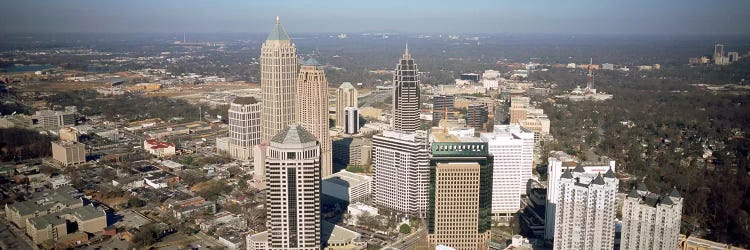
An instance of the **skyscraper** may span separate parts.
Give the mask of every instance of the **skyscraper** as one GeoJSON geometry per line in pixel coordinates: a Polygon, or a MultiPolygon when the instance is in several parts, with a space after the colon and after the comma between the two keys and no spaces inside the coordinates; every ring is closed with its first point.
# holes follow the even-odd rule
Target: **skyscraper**
{"type": "Polygon", "coordinates": [[[427,135],[422,131],[411,133],[387,130],[380,135],[374,135],[373,140],[372,159],[374,194],[374,202],[378,205],[402,213],[424,216],[427,206],[429,176],[427,135]]]}
{"type": "Polygon", "coordinates": [[[521,195],[526,193],[526,185],[532,174],[534,142],[534,134],[517,125],[495,125],[492,133],[485,133],[481,134],[482,141],[487,142],[489,146],[489,151],[493,157],[493,174],[492,211],[494,217],[507,219],[513,214],[520,209],[521,199],[521,195]]]}
{"type": "Polygon", "coordinates": [[[397,130],[407,132],[415,132],[420,126],[420,90],[419,83],[420,83],[417,66],[412,58],[407,46],[395,70],[394,78],[393,111],[393,127],[397,130]]]}
{"type": "Polygon", "coordinates": [[[574,249],[589,250],[614,249],[615,225],[616,195],[618,187],[618,180],[611,169],[603,175],[599,173],[587,173],[580,164],[573,170],[565,170],[558,183],[558,197],[555,215],[554,250],[561,250],[574,249]]]}
{"type": "Polygon", "coordinates": [[[344,82],[337,90],[336,111],[336,128],[343,130],[345,122],[345,109],[348,107],[358,107],[358,93],[355,87],[348,82],[344,82]]]}
{"type": "Polygon", "coordinates": [[[358,134],[360,125],[359,120],[359,115],[358,108],[354,107],[347,107],[345,108],[344,125],[344,132],[347,134],[358,134]]]}
{"type": "Polygon", "coordinates": [[[320,188],[321,183],[320,160],[320,145],[312,134],[300,126],[293,124],[270,139],[270,144],[267,149],[266,166],[266,180],[268,187],[266,191],[266,199],[268,238],[268,249],[278,249],[319,250],[321,245],[320,188]]]}
{"type": "Polygon", "coordinates": [[[585,173],[589,173],[595,175],[599,173],[603,174],[611,170],[616,172],[616,162],[605,156],[596,157],[586,161],[581,161],[577,158],[561,151],[550,151],[548,161],[548,184],[545,210],[545,239],[553,239],[555,231],[555,215],[558,199],[560,194],[559,187],[559,183],[564,170],[580,167],[585,173]]]}
{"type": "Polygon", "coordinates": [[[433,142],[431,147],[429,201],[427,217],[428,241],[432,250],[438,245],[444,245],[460,250],[488,249],[488,243],[491,233],[492,171],[492,157],[489,153],[487,143],[483,142],[433,142]]]}
{"type": "Polygon", "coordinates": [[[252,148],[261,143],[260,119],[261,103],[257,101],[254,97],[236,97],[232,102],[228,111],[229,127],[229,142],[228,149],[229,155],[233,158],[243,160],[249,160],[252,156],[252,148]]]}
{"type": "Polygon", "coordinates": [[[467,108],[467,113],[465,119],[467,127],[472,127],[478,129],[483,129],[488,121],[488,115],[489,115],[487,106],[483,103],[476,103],[470,104],[467,108]]]}
{"type": "Polygon", "coordinates": [[[311,58],[302,65],[297,81],[296,94],[296,119],[298,123],[317,138],[320,143],[321,163],[321,171],[322,177],[326,177],[332,174],[332,159],[331,142],[329,132],[328,107],[328,83],[323,70],[317,60],[311,58]]]}
{"type": "Polygon", "coordinates": [[[638,188],[633,188],[623,202],[622,215],[622,226],[621,249],[625,250],[646,249],[654,249],[665,250],[677,249],[679,240],[681,218],[683,199],[677,190],[673,189],[671,193],[659,194],[649,192],[642,183],[638,188]]]}
{"type": "Polygon", "coordinates": [[[289,125],[294,122],[295,118],[295,92],[297,69],[296,47],[291,41],[286,31],[282,28],[278,16],[275,25],[261,49],[260,61],[260,65],[262,100],[262,113],[261,118],[262,140],[268,140],[289,125]]]}
{"type": "Polygon", "coordinates": [[[446,119],[446,117],[442,117],[447,113],[448,113],[449,118],[453,119],[452,115],[450,115],[454,112],[455,104],[455,97],[452,95],[437,95],[433,97],[433,124],[438,124],[442,119],[446,119]]]}

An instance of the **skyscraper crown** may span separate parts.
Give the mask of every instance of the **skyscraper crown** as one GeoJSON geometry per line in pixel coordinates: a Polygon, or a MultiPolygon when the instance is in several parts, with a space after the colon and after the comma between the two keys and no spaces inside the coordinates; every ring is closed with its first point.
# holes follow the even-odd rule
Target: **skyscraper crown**
{"type": "Polygon", "coordinates": [[[287,33],[280,24],[280,20],[278,16],[277,15],[276,22],[276,23],[274,27],[267,38],[267,41],[274,40],[290,40],[290,38],[287,33]]]}

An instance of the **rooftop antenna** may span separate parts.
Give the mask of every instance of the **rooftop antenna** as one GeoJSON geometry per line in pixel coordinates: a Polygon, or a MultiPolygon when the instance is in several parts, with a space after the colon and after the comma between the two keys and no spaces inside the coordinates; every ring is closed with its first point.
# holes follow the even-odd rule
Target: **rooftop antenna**
{"type": "Polygon", "coordinates": [[[183,43],[186,43],[186,32],[183,32],[183,43]]]}
{"type": "Polygon", "coordinates": [[[202,122],[202,106],[199,106],[199,122],[202,122]]]}
{"type": "Polygon", "coordinates": [[[276,16],[276,24],[279,25],[280,23],[280,17],[278,16],[276,16]]]}

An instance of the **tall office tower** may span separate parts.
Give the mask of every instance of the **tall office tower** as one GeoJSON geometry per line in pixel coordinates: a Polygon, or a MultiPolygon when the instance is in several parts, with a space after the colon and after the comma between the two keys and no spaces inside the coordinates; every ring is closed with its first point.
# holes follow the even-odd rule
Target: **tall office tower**
{"type": "Polygon", "coordinates": [[[265,141],[270,139],[280,131],[284,129],[295,121],[295,102],[297,66],[296,47],[291,41],[289,36],[281,26],[278,17],[277,17],[275,26],[263,44],[261,50],[260,61],[260,65],[262,100],[262,113],[261,118],[262,140],[265,141]]]}
{"type": "Polygon", "coordinates": [[[728,52],[726,57],[727,57],[728,62],[731,63],[741,60],[739,59],[741,58],[738,52],[728,52]]]}
{"type": "Polygon", "coordinates": [[[392,130],[386,130],[382,134],[373,136],[372,165],[374,176],[373,180],[374,200],[375,204],[397,212],[422,216],[426,214],[428,193],[429,175],[427,134],[421,130],[414,133],[408,133],[392,130]]]}
{"type": "Polygon", "coordinates": [[[317,138],[320,143],[321,153],[321,157],[322,177],[326,177],[332,174],[332,156],[331,141],[329,131],[328,104],[328,83],[323,70],[317,60],[311,58],[302,65],[298,78],[297,83],[296,101],[297,105],[296,112],[296,119],[298,123],[317,138]]]}
{"type": "Polygon", "coordinates": [[[492,157],[489,153],[487,143],[481,142],[433,142],[431,147],[429,201],[427,216],[428,240],[431,249],[435,249],[437,245],[444,245],[459,250],[466,250],[487,249],[491,234],[492,168],[492,157]]]}
{"type": "Polygon", "coordinates": [[[640,185],[639,188],[633,188],[623,202],[622,214],[621,249],[625,250],[648,249],[672,250],[678,248],[683,199],[679,192],[675,188],[668,194],[666,193],[661,195],[649,192],[644,185],[640,185]]]}
{"type": "Polygon", "coordinates": [[[557,203],[559,196],[559,182],[564,170],[581,167],[585,173],[596,174],[606,174],[609,170],[616,171],[616,162],[608,157],[604,156],[594,157],[586,161],[581,161],[577,158],[560,151],[550,151],[548,159],[548,180],[545,211],[545,239],[553,239],[555,231],[555,214],[557,203]]]}
{"type": "Polygon", "coordinates": [[[520,209],[521,201],[521,195],[526,193],[528,181],[532,175],[534,148],[534,133],[526,130],[517,125],[495,125],[492,133],[485,133],[481,134],[482,141],[487,142],[489,146],[489,151],[493,157],[493,169],[492,212],[493,216],[499,219],[509,219],[512,215],[520,209]]]}
{"type": "Polygon", "coordinates": [[[488,115],[489,115],[487,106],[483,103],[476,103],[470,104],[467,108],[467,113],[465,119],[467,127],[472,127],[478,129],[483,129],[485,125],[488,121],[488,115]]]}
{"type": "Polygon", "coordinates": [[[360,125],[359,121],[359,117],[358,108],[354,107],[346,107],[344,113],[345,111],[344,122],[344,130],[346,134],[358,134],[360,125]]]}
{"type": "Polygon", "coordinates": [[[320,188],[321,183],[320,160],[320,145],[312,134],[299,125],[292,124],[270,139],[270,144],[267,148],[266,161],[266,180],[267,184],[266,199],[268,238],[268,249],[294,249],[319,250],[321,245],[320,188]]]}
{"type": "Polygon", "coordinates": [[[455,97],[452,95],[438,95],[433,97],[433,124],[437,124],[443,119],[447,119],[443,116],[448,113],[449,118],[453,119],[452,115],[455,110],[455,97]]]}
{"type": "Polygon", "coordinates": [[[578,166],[573,170],[565,170],[558,183],[558,197],[555,215],[554,250],[571,249],[593,250],[595,249],[614,249],[616,197],[619,181],[611,170],[604,174],[598,173],[586,173],[582,166],[578,166]]]}
{"type": "Polygon", "coordinates": [[[395,70],[394,78],[393,111],[393,127],[397,130],[407,132],[414,132],[420,127],[420,90],[419,83],[420,83],[417,66],[409,53],[407,46],[395,70]]]}
{"type": "Polygon", "coordinates": [[[345,118],[345,109],[348,107],[358,107],[358,93],[355,87],[349,82],[345,82],[337,89],[336,112],[336,127],[340,130],[344,130],[345,118]]]}
{"type": "Polygon", "coordinates": [[[261,103],[257,101],[254,97],[236,97],[231,104],[228,112],[229,126],[229,140],[228,151],[231,157],[240,160],[247,160],[252,158],[252,151],[253,147],[261,143],[260,119],[261,107],[261,103]]]}
{"type": "Polygon", "coordinates": [[[723,57],[724,55],[724,45],[720,44],[715,44],[715,46],[713,56],[716,61],[717,56],[718,57],[723,57]]]}
{"type": "Polygon", "coordinates": [[[530,105],[530,97],[515,96],[517,97],[511,97],[511,102],[509,110],[510,116],[510,124],[517,124],[523,119],[527,119],[527,110],[530,105]]]}

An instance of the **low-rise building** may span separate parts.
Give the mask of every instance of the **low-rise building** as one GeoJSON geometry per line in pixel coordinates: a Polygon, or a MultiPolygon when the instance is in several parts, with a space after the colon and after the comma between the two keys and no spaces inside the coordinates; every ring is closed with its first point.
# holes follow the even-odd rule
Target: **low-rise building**
{"type": "Polygon", "coordinates": [[[708,240],[693,236],[680,235],[679,241],[678,250],[745,250],[742,248],[734,247],[730,245],[723,243],[716,242],[708,240]]]}
{"type": "Polygon", "coordinates": [[[77,192],[71,187],[62,187],[54,192],[45,194],[41,194],[41,196],[33,198],[29,200],[21,202],[17,202],[5,205],[5,209],[6,219],[14,224],[19,228],[26,228],[27,219],[58,212],[66,208],[78,208],[83,206],[83,201],[79,198],[74,198],[72,193],[77,192]]]}
{"type": "Polygon", "coordinates": [[[69,234],[79,231],[89,233],[101,232],[107,226],[106,213],[102,210],[89,205],[76,208],[65,208],[57,212],[37,217],[29,218],[27,220],[26,232],[35,244],[40,244],[48,240],[56,241],[69,234]],[[77,229],[73,226],[71,224],[77,225],[77,229]]]}
{"type": "Polygon", "coordinates": [[[155,139],[148,139],[144,141],[143,148],[151,154],[159,157],[175,155],[176,153],[176,149],[174,144],[165,142],[159,141],[155,139]]]}
{"type": "Polygon", "coordinates": [[[86,159],[86,153],[84,144],[78,142],[60,141],[51,142],[52,148],[53,159],[60,164],[64,166],[76,165],[77,164],[85,163],[86,159]]]}
{"type": "Polygon", "coordinates": [[[341,171],[331,175],[322,181],[322,194],[350,203],[368,200],[371,193],[371,187],[372,177],[365,175],[349,172],[345,170],[341,170],[341,171]]]}

